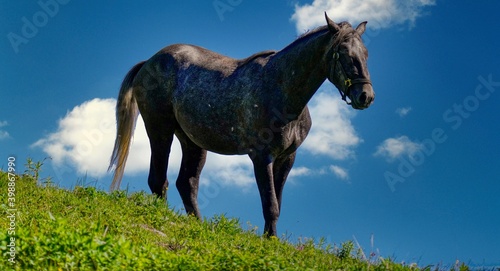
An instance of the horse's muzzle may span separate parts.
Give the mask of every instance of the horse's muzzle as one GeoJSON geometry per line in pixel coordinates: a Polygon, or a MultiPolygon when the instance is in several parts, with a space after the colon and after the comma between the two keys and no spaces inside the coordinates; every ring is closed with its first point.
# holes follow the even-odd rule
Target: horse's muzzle
{"type": "Polygon", "coordinates": [[[359,87],[353,86],[353,88],[350,94],[353,95],[349,98],[351,99],[351,104],[354,109],[362,110],[367,108],[373,103],[375,96],[372,85],[367,83],[368,84],[364,84],[357,86],[359,87]]]}

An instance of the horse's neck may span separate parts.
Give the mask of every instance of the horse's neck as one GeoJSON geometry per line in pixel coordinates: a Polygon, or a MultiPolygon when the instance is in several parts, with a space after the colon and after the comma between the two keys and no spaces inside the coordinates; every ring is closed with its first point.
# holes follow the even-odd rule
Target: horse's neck
{"type": "Polygon", "coordinates": [[[325,80],[327,75],[325,60],[325,51],[328,46],[329,38],[327,33],[315,33],[313,37],[305,37],[293,43],[279,52],[271,59],[272,63],[268,63],[273,70],[270,74],[278,81],[279,87],[283,94],[287,109],[289,111],[299,115],[317,90],[325,80]]]}

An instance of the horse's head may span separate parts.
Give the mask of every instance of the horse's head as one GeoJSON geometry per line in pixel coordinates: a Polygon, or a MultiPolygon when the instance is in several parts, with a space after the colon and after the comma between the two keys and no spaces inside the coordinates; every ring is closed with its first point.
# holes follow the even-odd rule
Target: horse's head
{"type": "Polygon", "coordinates": [[[368,70],[367,65],[368,52],[361,39],[361,35],[365,32],[366,22],[359,24],[355,30],[347,23],[336,24],[325,14],[329,31],[333,34],[332,46],[327,55],[328,70],[328,80],[338,88],[343,100],[356,109],[364,109],[369,107],[373,102],[375,97],[368,70]],[[350,102],[347,101],[346,97],[350,98],[350,102]]]}

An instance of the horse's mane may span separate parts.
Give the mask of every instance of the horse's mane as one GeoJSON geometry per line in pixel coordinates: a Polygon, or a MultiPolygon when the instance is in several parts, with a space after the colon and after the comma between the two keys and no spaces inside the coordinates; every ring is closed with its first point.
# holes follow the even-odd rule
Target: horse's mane
{"type": "Polygon", "coordinates": [[[321,26],[314,29],[310,29],[305,31],[305,32],[297,37],[296,40],[297,41],[302,39],[320,32],[324,31],[328,29],[326,25],[325,26],[321,26]]]}
{"type": "MultiPolygon", "coordinates": [[[[335,45],[340,43],[355,32],[352,28],[351,24],[347,22],[342,22],[337,25],[341,28],[336,34],[335,45]]],[[[286,47],[290,47],[297,43],[301,42],[305,39],[307,39],[317,34],[321,34],[328,31],[328,27],[327,25],[321,26],[311,30],[307,31],[301,35],[293,42],[286,47]]],[[[274,54],[279,51],[273,50],[266,50],[254,54],[246,58],[239,61],[239,66],[244,65],[257,59],[262,57],[266,57],[274,54]]]]}
{"type": "MultiPolygon", "coordinates": [[[[336,40],[335,45],[343,41],[355,32],[352,27],[353,26],[349,23],[344,21],[344,22],[337,23],[340,28],[340,30],[334,35],[338,38],[334,39],[336,40]]],[[[298,42],[316,35],[317,34],[321,34],[328,31],[328,26],[324,25],[311,30],[308,30],[304,33],[299,36],[298,37],[292,44],[298,42]]]]}

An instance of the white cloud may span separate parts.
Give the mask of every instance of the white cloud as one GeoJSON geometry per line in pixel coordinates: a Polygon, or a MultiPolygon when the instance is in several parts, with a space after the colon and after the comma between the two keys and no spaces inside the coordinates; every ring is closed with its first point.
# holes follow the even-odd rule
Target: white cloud
{"type": "Polygon", "coordinates": [[[210,152],[209,151],[207,158],[206,164],[202,172],[202,177],[201,184],[207,184],[211,182],[217,182],[226,185],[236,185],[242,187],[248,187],[255,183],[253,169],[253,165],[249,157],[245,155],[233,156],[222,155],[210,152]]]}
{"type": "Polygon", "coordinates": [[[316,171],[307,167],[303,166],[296,166],[292,168],[287,178],[287,182],[291,184],[297,184],[299,179],[303,177],[307,177],[310,176],[315,175],[318,173],[316,171]]]}
{"type": "MultiPolygon", "coordinates": [[[[101,177],[105,175],[107,171],[116,133],[115,128],[115,111],[116,100],[112,99],[93,99],[73,108],[65,117],[59,120],[57,131],[46,136],[32,145],[34,147],[39,147],[52,158],[54,166],[59,166],[72,167],[80,174],[87,174],[92,177],[101,177]]],[[[149,144],[142,119],[139,118],[126,168],[126,174],[132,174],[140,172],[149,166],[149,144]]]]}
{"type": "Polygon", "coordinates": [[[336,176],[342,180],[347,180],[349,177],[347,170],[341,167],[335,165],[331,165],[329,168],[331,172],[335,174],[336,176]]]}
{"type": "Polygon", "coordinates": [[[398,114],[401,118],[406,116],[412,109],[411,107],[405,107],[403,108],[399,108],[395,110],[396,114],[398,114]]]}
{"type": "Polygon", "coordinates": [[[332,174],[336,176],[340,180],[348,182],[349,176],[347,169],[341,167],[336,165],[330,165],[329,167],[311,168],[306,167],[302,166],[293,168],[290,172],[288,179],[290,183],[296,183],[296,180],[302,177],[308,177],[315,176],[328,175],[332,174]]]}
{"type": "MultiPolygon", "coordinates": [[[[7,131],[1,130],[0,131],[0,140],[6,139],[10,137],[9,133],[7,131]]],[[[8,122],[6,121],[0,121],[0,128],[2,128],[8,125],[8,122]]]]}
{"type": "Polygon", "coordinates": [[[312,173],[311,169],[307,168],[308,167],[300,166],[302,167],[298,167],[292,168],[288,176],[288,178],[291,178],[303,176],[307,176],[311,174],[312,173]]]}
{"type": "Polygon", "coordinates": [[[411,156],[423,148],[422,144],[417,143],[412,141],[406,136],[401,136],[397,138],[389,138],[385,140],[378,146],[375,156],[380,156],[384,157],[390,161],[391,161],[404,155],[411,156]]]}
{"type": "Polygon", "coordinates": [[[337,97],[330,95],[325,92],[318,92],[309,103],[309,108],[313,124],[312,128],[309,135],[301,147],[313,154],[325,155],[338,160],[346,159],[354,155],[353,148],[357,146],[362,140],[358,137],[350,120],[354,113],[342,100],[337,97]]]}
{"type": "Polygon", "coordinates": [[[375,29],[384,28],[394,25],[409,23],[410,27],[414,26],[416,19],[424,14],[423,7],[435,5],[436,0],[409,0],[405,1],[385,0],[314,0],[311,4],[299,5],[295,5],[295,11],[291,19],[295,22],[297,32],[300,33],[318,26],[325,24],[324,13],[326,11],[331,19],[337,22],[344,21],[348,21],[354,24],[364,21],[369,21],[368,26],[375,29]]]}

